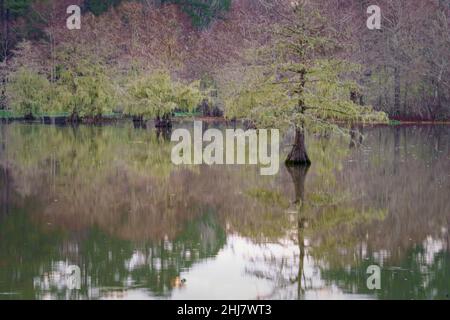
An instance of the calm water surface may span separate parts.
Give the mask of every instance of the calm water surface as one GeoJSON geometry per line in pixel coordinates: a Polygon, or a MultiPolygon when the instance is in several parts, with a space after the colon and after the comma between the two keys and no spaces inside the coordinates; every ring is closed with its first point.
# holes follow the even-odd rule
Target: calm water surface
{"type": "MultiPolygon", "coordinates": [[[[365,137],[362,143],[351,143],[348,139],[335,136],[308,137],[308,145],[313,164],[310,168],[288,169],[282,165],[278,176],[263,177],[256,166],[217,166],[175,167],[170,162],[171,145],[166,136],[151,129],[137,129],[128,124],[100,127],[60,127],[14,123],[0,126],[0,299],[394,299],[448,299],[450,292],[450,126],[375,127],[362,129],[365,137]],[[81,267],[81,290],[69,290],[64,272],[68,264],[81,267]],[[381,266],[381,290],[366,289],[367,267],[374,264],[381,266]]],[[[288,153],[290,134],[285,137],[283,153],[288,153]]],[[[192,122],[179,125],[192,128],[192,122]]]]}

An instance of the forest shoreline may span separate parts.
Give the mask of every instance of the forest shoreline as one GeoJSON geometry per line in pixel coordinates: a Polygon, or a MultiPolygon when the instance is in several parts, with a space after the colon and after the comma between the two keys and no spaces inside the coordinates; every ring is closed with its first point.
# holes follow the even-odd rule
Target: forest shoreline
{"type": "MultiPolygon", "coordinates": [[[[96,120],[92,119],[82,119],[78,122],[74,123],[70,121],[68,116],[54,116],[56,117],[49,116],[37,117],[31,120],[24,117],[8,117],[0,116],[0,123],[2,124],[16,122],[49,125],[94,125],[111,124],[127,122],[133,122],[132,117],[119,115],[117,116],[106,116],[96,120]]],[[[358,126],[366,126],[370,127],[381,126],[392,126],[399,125],[403,126],[416,125],[450,125],[450,119],[446,120],[438,120],[434,121],[430,120],[405,120],[389,119],[389,123],[383,122],[373,122],[369,123],[357,122],[352,122],[353,125],[358,126]]],[[[172,119],[172,123],[179,123],[187,120],[192,121],[196,120],[208,123],[220,123],[232,125],[233,123],[246,121],[242,119],[234,120],[227,119],[224,117],[218,117],[188,116],[177,116],[172,119]]],[[[154,119],[141,122],[145,124],[153,123],[154,119]]],[[[337,124],[345,124],[345,122],[334,121],[337,124]]]]}

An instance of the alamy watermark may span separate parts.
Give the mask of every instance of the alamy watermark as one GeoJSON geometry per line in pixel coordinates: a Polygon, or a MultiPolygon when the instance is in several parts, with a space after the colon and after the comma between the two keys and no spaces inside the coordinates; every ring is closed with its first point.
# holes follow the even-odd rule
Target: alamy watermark
{"type": "Polygon", "coordinates": [[[381,9],[379,6],[375,5],[370,5],[367,10],[367,14],[370,14],[366,24],[368,29],[373,30],[380,30],[381,28],[381,9]]]}
{"type": "Polygon", "coordinates": [[[80,30],[81,28],[81,8],[77,5],[71,5],[67,8],[66,13],[71,15],[66,19],[66,25],[69,30],[80,30]]]}
{"type": "Polygon", "coordinates": [[[260,175],[274,175],[278,173],[279,169],[279,129],[263,129],[255,130],[229,129],[225,130],[225,138],[222,131],[217,129],[209,129],[203,132],[203,125],[201,121],[194,121],[193,138],[190,131],[186,129],[177,129],[172,132],[171,142],[179,142],[172,148],[171,159],[173,164],[178,165],[198,165],[202,164],[215,165],[241,165],[248,164],[261,166],[260,171],[260,175]],[[204,142],[209,143],[204,147],[204,142]]]}
{"type": "Polygon", "coordinates": [[[71,265],[67,267],[66,272],[66,284],[68,289],[71,290],[80,290],[81,288],[81,271],[79,267],[75,265],[71,265]]]}
{"type": "Polygon", "coordinates": [[[370,265],[367,269],[366,273],[371,275],[367,278],[366,282],[367,288],[370,290],[380,290],[381,288],[381,269],[379,266],[375,265],[370,265]]]}

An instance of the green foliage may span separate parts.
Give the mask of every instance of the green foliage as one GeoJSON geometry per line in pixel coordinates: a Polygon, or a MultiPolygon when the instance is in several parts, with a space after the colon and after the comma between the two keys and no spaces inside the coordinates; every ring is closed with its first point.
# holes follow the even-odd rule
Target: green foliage
{"type": "Polygon", "coordinates": [[[100,66],[91,66],[89,70],[80,71],[80,70],[67,69],[61,72],[60,77],[56,84],[55,98],[55,102],[51,104],[51,111],[58,111],[67,112],[73,115],[91,118],[98,117],[106,113],[111,112],[116,103],[114,89],[109,79],[100,66]]]}
{"type": "Polygon", "coordinates": [[[220,17],[221,13],[230,9],[231,5],[231,0],[164,0],[161,2],[175,3],[180,5],[183,11],[187,13],[190,17],[193,25],[199,27],[204,27],[210,24],[213,19],[220,17]]]}
{"type": "MultiPolygon", "coordinates": [[[[206,26],[212,22],[212,20],[218,18],[222,12],[230,10],[231,4],[231,0],[161,0],[161,3],[174,3],[180,6],[184,12],[188,14],[191,19],[193,26],[202,27],[206,26]]],[[[107,11],[112,7],[119,5],[124,0],[85,0],[84,5],[84,9],[91,12],[95,15],[98,16],[107,11]]],[[[31,3],[31,0],[21,0],[19,1],[12,1],[15,2],[31,3]]]]}
{"type": "Polygon", "coordinates": [[[11,103],[12,110],[16,113],[25,116],[35,116],[40,113],[49,102],[50,101],[51,85],[46,77],[30,70],[25,68],[21,68],[11,76],[11,80],[7,87],[7,93],[8,99],[11,103]]]}
{"type": "Polygon", "coordinates": [[[137,116],[145,118],[151,118],[169,115],[175,111],[175,110],[193,112],[204,97],[199,88],[199,82],[197,81],[187,85],[173,80],[168,72],[162,71],[158,71],[151,74],[139,78],[131,84],[127,91],[125,106],[125,113],[133,116],[137,116]]]}
{"type": "MultiPolygon", "coordinates": [[[[305,76],[302,91],[297,90],[300,80],[294,76],[280,77],[275,70],[269,70],[271,76],[267,76],[268,69],[264,67],[252,66],[239,70],[243,74],[241,80],[232,84],[229,88],[224,99],[227,117],[236,117],[250,120],[260,126],[269,127],[295,126],[300,127],[304,125],[310,130],[314,132],[331,129],[339,130],[337,123],[344,121],[359,121],[363,122],[374,121],[387,121],[385,113],[374,112],[371,108],[357,105],[350,100],[350,91],[357,86],[353,81],[345,80],[346,75],[352,66],[344,61],[330,60],[316,60],[305,76]]],[[[292,64],[279,65],[276,68],[290,68],[292,64]]]]}
{"type": "Polygon", "coordinates": [[[98,16],[103,13],[107,11],[110,7],[118,5],[123,0],[86,0],[84,5],[86,10],[91,11],[94,15],[98,16]]]}
{"type": "Polygon", "coordinates": [[[11,81],[8,85],[7,90],[8,99],[11,103],[12,111],[17,114],[24,116],[38,116],[44,112],[51,113],[67,113],[73,116],[86,117],[91,118],[98,117],[105,113],[111,112],[115,102],[115,96],[113,88],[109,80],[99,67],[91,66],[92,70],[88,73],[80,73],[73,70],[67,69],[61,72],[58,81],[54,83],[50,83],[46,77],[26,68],[22,68],[12,75],[11,81]]]}
{"type": "Polygon", "coordinates": [[[11,14],[15,17],[17,17],[22,16],[26,14],[32,2],[32,0],[5,0],[5,8],[10,10],[11,14]]]}
{"type": "Polygon", "coordinates": [[[228,117],[242,117],[252,121],[257,125],[267,127],[294,126],[298,128],[305,127],[313,132],[330,130],[343,131],[337,126],[337,122],[370,121],[387,121],[385,113],[374,112],[370,107],[362,107],[351,101],[350,93],[360,91],[357,84],[354,80],[359,73],[358,66],[343,60],[330,58],[337,47],[333,40],[333,33],[323,26],[325,22],[318,12],[307,12],[300,5],[296,10],[299,19],[280,30],[275,30],[278,34],[277,44],[254,53],[249,64],[234,66],[225,88],[224,97],[225,110],[228,117]]]}

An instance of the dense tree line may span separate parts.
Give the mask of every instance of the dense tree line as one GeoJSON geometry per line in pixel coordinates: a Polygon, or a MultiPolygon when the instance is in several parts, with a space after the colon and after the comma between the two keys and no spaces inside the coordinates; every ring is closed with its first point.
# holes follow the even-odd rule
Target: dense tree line
{"type": "MultiPolygon", "coordinates": [[[[1,50],[2,106],[6,107],[4,84],[19,67],[26,67],[45,77],[52,83],[57,82],[62,73],[77,61],[94,60],[122,83],[126,83],[128,77],[137,72],[143,75],[166,68],[175,80],[182,79],[191,82],[198,79],[217,88],[218,78],[228,71],[223,66],[243,62],[254,49],[275,46],[281,35],[275,30],[295,24],[291,1],[233,0],[110,0],[106,1],[90,0],[64,1],[44,0],[0,0],[1,36],[1,50]],[[66,9],[69,4],[79,4],[83,10],[83,30],[71,32],[65,28],[66,9]]],[[[308,14],[313,6],[332,29],[336,30],[335,41],[341,45],[335,57],[361,66],[362,71],[350,79],[359,85],[358,93],[353,96],[358,102],[388,113],[393,119],[433,120],[448,119],[450,112],[450,66],[447,61],[450,54],[449,0],[394,0],[360,1],[353,0],[316,2],[303,0],[308,14]],[[378,4],[382,10],[382,30],[369,30],[366,26],[367,6],[378,4]]],[[[224,102],[215,101],[224,110],[224,102]]]]}

